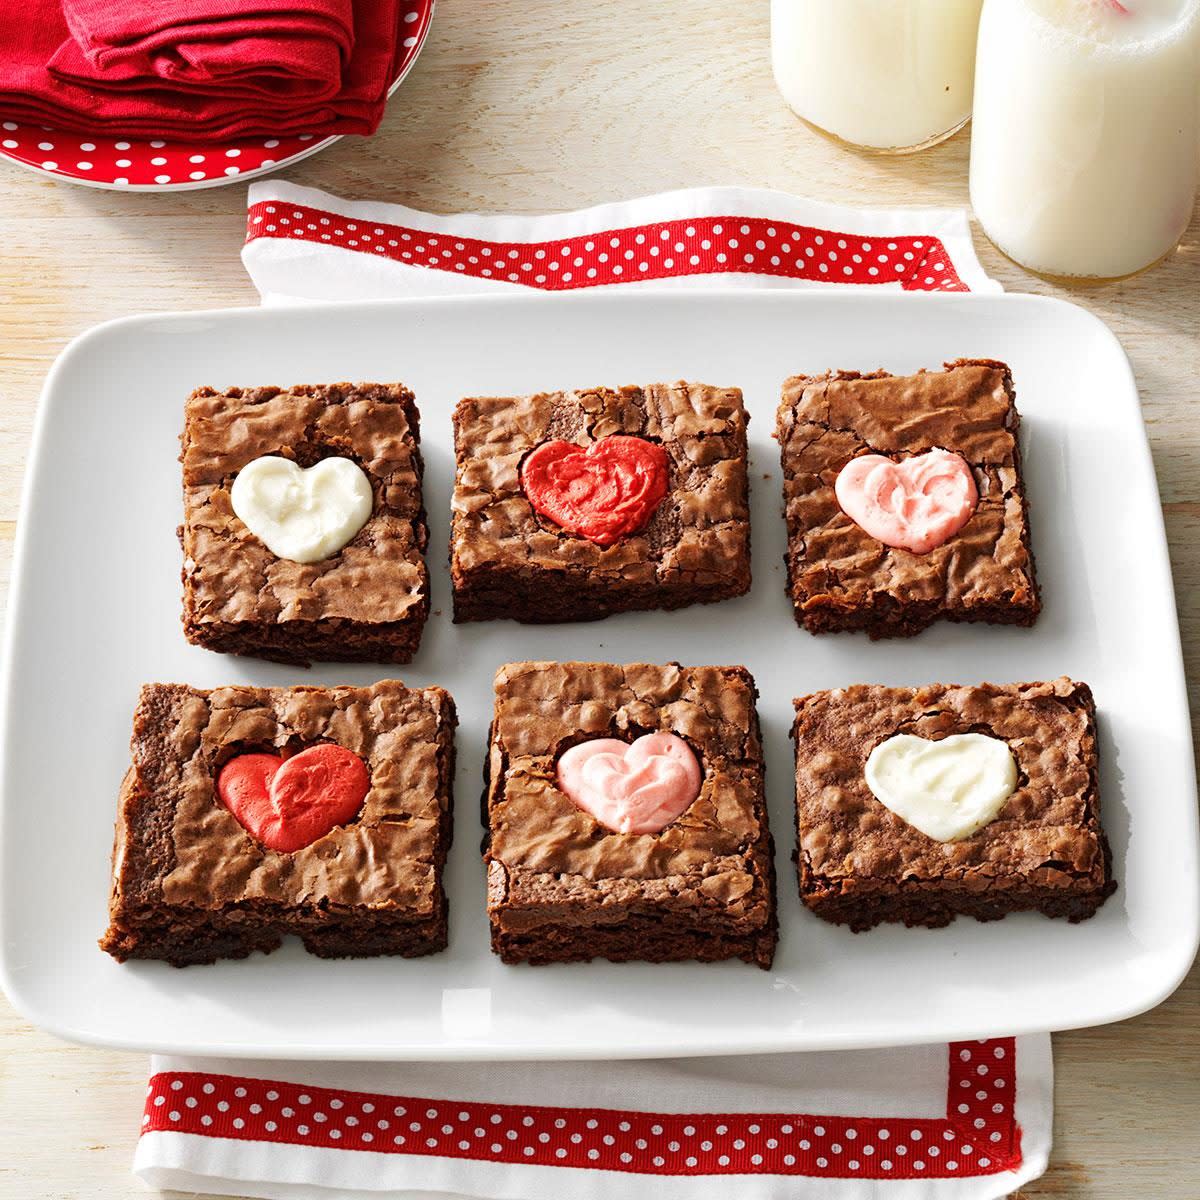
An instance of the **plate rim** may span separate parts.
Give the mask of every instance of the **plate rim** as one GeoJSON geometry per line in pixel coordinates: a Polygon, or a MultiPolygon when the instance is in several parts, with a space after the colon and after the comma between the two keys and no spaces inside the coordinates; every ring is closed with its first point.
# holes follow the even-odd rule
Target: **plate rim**
{"type": "MultiPolygon", "coordinates": [[[[715,1048],[704,1042],[593,1044],[522,1043],[518,1046],[476,1045],[469,1038],[452,1044],[272,1044],[266,1049],[237,1042],[171,1040],[150,1042],[92,1031],[46,1015],[26,996],[9,960],[4,874],[8,856],[0,854],[0,988],[23,1018],[66,1041],[120,1050],[247,1059],[264,1055],[309,1061],[348,1059],[364,1061],[480,1061],[636,1059],[749,1053],[816,1052],[920,1044],[930,1039],[927,1031],[904,1035],[874,1033],[827,1036],[816,1047],[783,1029],[771,1037],[728,1037],[715,1048]]],[[[1167,586],[1164,590],[1173,618],[1170,642],[1175,678],[1173,711],[1181,714],[1183,782],[1196,792],[1194,741],[1173,575],[1157,477],[1133,369],[1116,335],[1099,317],[1072,301],[1027,293],[947,294],[941,293],[762,291],[734,288],[694,287],[639,293],[599,290],[561,295],[464,295],[303,303],[286,308],[319,311],[489,307],[498,304],[536,309],[564,305],[717,302],[785,305],[861,303],[866,297],[945,307],[1035,302],[1038,307],[1064,309],[1083,318],[1116,351],[1123,366],[1122,402],[1133,409],[1141,437],[1126,444],[1155,484],[1157,519],[1143,536],[1153,538],[1167,586]]],[[[168,324],[192,318],[244,321],[279,319],[280,308],[244,306],[128,315],[95,325],[72,338],[55,357],[41,390],[22,484],[0,667],[0,846],[8,844],[8,747],[14,731],[13,660],[23,619],[25,562],[31,551],[27,515],[42,468],[50,399],[59,376],[82,349],[127,327],[168,324]]],[[[1139,992],[1130,991],[1121,1005],[1106,1007],[1102,1001],[1066,1021],[1055,1020],[1052,1031],[1094,1027],[1132,1018],[1161,1004],[1181,985],[1200,949],[1200,809],[1191,805],[1186,831],[1192,848],[1192,883],[1196,901],[1180,917],[1188,927],[1163,955],[1167,965],[1139,992]]],[[[1001,1036],[992,1025],[973,1025],[965,1019],[937,1036],[939,1041],[1001,1036]]],[[[1045,1021],[1015,1018],[1004,1035],[1046,1032],[1045,1021]]]]}

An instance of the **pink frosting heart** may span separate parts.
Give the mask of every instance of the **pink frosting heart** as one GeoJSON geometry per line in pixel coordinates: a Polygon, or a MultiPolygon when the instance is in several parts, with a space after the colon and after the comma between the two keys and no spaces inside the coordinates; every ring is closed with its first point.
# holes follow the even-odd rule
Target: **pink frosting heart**
{"type": "Polygon", "coordinates": [[[969,466],[960,455],[941,449],[935,449],[897,462],[879,455],[864,455],[851,459],[839,473],[835,483],[835,494],[843,511],[870,536],[889,546],[924,555],[948,541],[968,522],[978,503],[977,489],[969,466]]]}
{"type": "Polygon", "coordinates": [[[577,805],[613,832],[641,834],[659,832],[689,808],[699,794],[703,774],[695,755],[685,741],[671,733],[658,733],[641,736],[631,744],[605,737],[574,745],[560,756],[557,768],[557,787],[577,805]]]}

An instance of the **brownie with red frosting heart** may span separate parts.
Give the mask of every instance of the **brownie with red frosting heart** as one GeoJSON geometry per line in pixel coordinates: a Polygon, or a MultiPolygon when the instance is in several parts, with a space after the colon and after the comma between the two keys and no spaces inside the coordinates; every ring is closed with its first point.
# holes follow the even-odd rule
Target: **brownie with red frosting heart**
{"type": "Polygon", "coordinates": [[[109,926],[99,945],[116,959],[157,958],[181,967],[276,949],[285,935],[297,935],[309,952],[322,957],[428,954],[446,947],[448,911],[441,876],[451,837],[455,712],[454,700],[441,687],[411,689],[396,680],[365,687],[226,687],[206,691],[180,685],[144,685],[134,716],[130,767],[122,783],[116,824],[109,926]]]}
{"type": "Polygon", "coordinates": [[[772,963],[777,934],[772,847],[764,790],[764,763],[753,678],[744,667],[572,662],[513,662],[498,670],[486,776],[488,909],[493,949],[505,962],[549,963],[604,958],[614,961],[742,960],[766,968],[772,963]]]}
{"type": "Polygon", "coordinates": [[[450,559],[455,621],[509,618],[527,622],[587,621],[623,611],[676,608],[737,597],[749,590],[751,580],[746,415],[740,390],[680,382],[545,393],[523,397],[466,398],[454,412],[456,470],[450,559]]]}
{"type": "Polygon", "coordinates": [[[786,380],[778,416],[788,540],[787,579],[797,622],[812,632],[865,630],[872,638],[913,635],[939,620],[1032,626],[1040,609],[1018,435],[1020,421],[1011,373],[1003,362],[959,359],[940,370],[901,376],[838,371],[786,380]]]}

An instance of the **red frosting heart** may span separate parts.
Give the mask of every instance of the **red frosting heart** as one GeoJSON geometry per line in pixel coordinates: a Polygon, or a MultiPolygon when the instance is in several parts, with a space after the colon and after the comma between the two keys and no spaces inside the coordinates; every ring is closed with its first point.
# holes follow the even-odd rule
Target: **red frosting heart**
{"type": "Polygon", "coordinates": [[[290,853],[310,844],[337,827],[349,821],[359,812],[370,786],[366,765],[357,755],[335,744],[317,744],[287,758],[264,753],[245,753],[226,762],[217,778],[217,792],[223,804],[255,839],[272,850],[290,853]]]}
{"type": "Polygon", "coordinates": [[[520,470],[521,485],[534,510],[568,531],[580,535],[601,546],[608,546],[644,528],[668,491],[669,457],[661,445],[638,437],[612,435],[599,440],[585,448],[559,439],[541,444],[525,460],[520,470]]]}

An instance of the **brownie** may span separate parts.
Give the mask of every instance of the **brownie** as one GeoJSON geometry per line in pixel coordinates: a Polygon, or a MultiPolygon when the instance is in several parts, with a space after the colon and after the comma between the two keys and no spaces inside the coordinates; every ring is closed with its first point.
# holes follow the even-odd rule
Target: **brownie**
{"type": "Polygon", "coordinates": [[[507,618],[533,623],[596,619],[627,610],[672,609],[739,596],[749,590],[751,579],[746,427],[747,419],[739,389],[682,383],[547,393],[517,398],[466,398],[457,405],[454,421],[457,466],[450,556],[455,622],[507,618]],[[664,449],[669,463],[666,494],[644,527],[606,546],[563,527],[534,509],[523,487],[522,464],[535,449],[557,439],[587,447],[611,436],[642,438],[664,449]]]}
{"type": "Polygon", "coordinates": [[[553,963],[605,958],[613,962],[741,959],[765,968],[771,965],[777,936],[772,848],[764,792],[764,770],[753,679],[744,668],[566,662],[526,662],[503,665],[495,678],[495,710],[485,775],[485,855],[492,948],[506,962],[553,963]],[[599,737],[628,742],[651,733],[672,733],[685,741],[701,765],[700,793],[676,819],[656,833],[619,833],[602,824],[558,789],[556,763],[567,748],[599,737]]]}
{"type": "Polygon", "coordinates": [[[1017,437],[1019,421],[1010,371],[1005,364],[987,360],[960,360],[939,371],[925,371],[906,377],[838,371],[819,376],[797,376],[786,381],[778,417],[788,534],[787,579],[797,621],[811,632],[866,630],[872,638],[914,635],[939,619],[1031,626],[1040,610],[1017,437]],[[935,549],[921,554],[879,542],[842,511],[835,493],[835,479],[850,460],[866,452],[898,460],[938,449],[960,455],[970,469],[978,495],[977,507],[964,526],[935,549]]]}
{"type": "Polygon", "coordinates": [[[798,867],[801,898],[816,915],[859,931],[886,921],[932,927],[944,926],[959,914],[989,921],[1023,909],[1076,922],[1091,917],[1117,886],[1111,876],[1111,854],[1101,825],[1094,701],[1088,685],[1062,678],[1049,682],[969,686],[934,684],[917,689],[862,685],[818,693],[795,700],[798,867]],[[1004,741],[1015,760],[1017,785],[992,821],[961,841],[939,841],[917,830],[876,799],[863,773],[872,749],[899,732],[934,741],[972,732],[1004,741]]]}
{"type": "Polygon", "coordinates": [[[180,966],[274,950],[286,934],[299,935],[308,951],[322,957],[426,954],[446,947],[447,907],[441,876],[451,837],[455,710],[450,694],[439,688],[411,689],[394,680],[366,687],[224,688],[208,691],[167,684],[144,685],[134,717],[130,767],[121,786],[115,838],[109,927],[99,945],[117,959],[162,959],[180,966]],[[329,744],[346,749],[365,763],[370,783],[358,813],[307,845],[286,853],[270,849],[250,834],[219,797],[215,780],[225,763],[245,753],[287,754],[329,744]]]}
{"type": "Polygon", "coordinates": [[[339,383],[319,386],[199,389],[186,401],[182,443],[184,522],[180,532],[183,548],[183,624],[188,640],[209,649],[304,665],[313,660],[409,663],[417,649],[428,610],[428,578],[423,556],[427,541],[417,410],[412,393],[401,384],[339,383]],[[281,456],[306,468],[327,457],[346,457],[363,469],[372,490],[374,507],[365,524],[341,550],[320,561],[306,564],[278,557],[234,514],[230,489],[239,471],[260,456],[281,456]]]}

